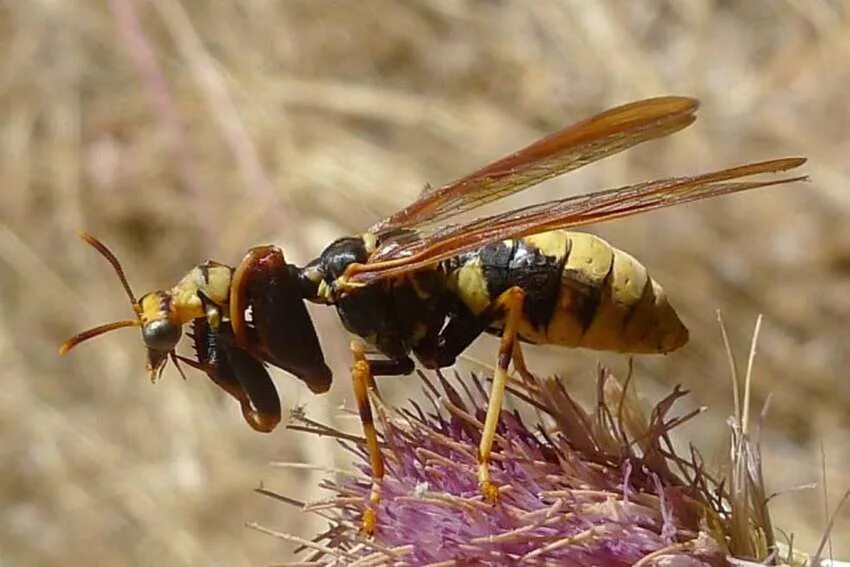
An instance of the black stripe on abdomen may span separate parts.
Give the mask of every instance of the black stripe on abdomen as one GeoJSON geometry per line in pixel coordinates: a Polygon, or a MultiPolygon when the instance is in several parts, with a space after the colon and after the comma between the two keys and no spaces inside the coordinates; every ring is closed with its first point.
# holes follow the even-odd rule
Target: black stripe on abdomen
{"type": "Polygon", "coordinates": [[[526,293],[523,314],[527,322],[539,330],[544,331],[554,314],[557,306],[561,284],[561,274],[566,258],[545,255],[536,247],[519,238],[508,241],[493,243],[482,248],[479,252],[483,275],[486,281],[488,294],[492,300],[511,287],[518,286],[526,293]]]}

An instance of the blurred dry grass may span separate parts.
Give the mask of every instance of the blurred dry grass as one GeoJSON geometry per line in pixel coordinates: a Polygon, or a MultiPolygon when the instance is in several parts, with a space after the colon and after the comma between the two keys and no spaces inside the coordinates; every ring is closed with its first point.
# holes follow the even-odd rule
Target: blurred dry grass
{"type": "MultiPolygon", "coordinates": [[[[850,104],[850,3],[824,0],[725,2],[719,0],[582,2],[557,0],[506,2],[478,0],[322,2],[130,0],[27,2],[3,0],[0,5],[0,353],[4,386],[0,392],[1,564],[222,565],[263,564],[287,559],[288,546],[242,527],[248,520],[303,534],[315,531],[303,518],[249,492],[262,479],[284,493],[316,498],[309,475],[283,475],[265,465],[275,459],[334,465],[332,450],[296,434],[255,435],[241,421],[237,409],[203,377],[193,373],[186,385],[172,372],[154,388],[145,383],[140,342],[132,332],[110,335],[62,360],[54,355],[58,342],[81,327],[129,315],[121,291],[104,263],[73,236],[83,226],[107,241],[124,261],[137,292],[170,285],[193,265],[209,257],[233,264],[250,244],[278,241],[293,261],[305,261],[338,234],[355,232],[412,198],[424,183],[447,181],[568,122],[617,103],[658,94],[687,94],[703,100],[700,120],[686,132],[553,182],[524,198],[534,200],[671,174],[683,174],[745,161],[790,155],[810,156],[811,184],[725,199],[599,227],[597,231],[645,261],[666,288],[691,328],[691,346],[667,358],[638,360],[638,374],[657,378],[659,386],[684,382],[710,410],[691,431],[696,442],[719,460],[730,402],[727,370],[713,311],[723,309],[735,343],[744,347],[757,312],[767,316],[756,368],[758,403],[773,394],[764,436],[768,481],[774,491],[820,480],[822,443],[830,487],[836,495],[850,483],[850,380],[850,222],[850,104]]],[[[330,311],[315,312],[338,379],[331,397],[312,400],[307,391],[282,375],[277,381],[288,405],[308,403],[308,412],[327,421],[347,394],[345,338],[330,311]]],[[[812,550],[824,521],[820,490],[775,499],[776,522],[812,550]]],[[[596,354],[539,348],[527,354],[540,370],[558,370],[577,388],[590,383],[596,354]]],[[[472,355],[490,359],[493,343],[485,338],[472,355]]],[[[848,538],[836,537],[836,553],[850,555],[848,538]]],[[[850,536],[846,512],[835,533],[850,536]]],[[[622,369],[623,358],[602,357],[622,369]]]]}

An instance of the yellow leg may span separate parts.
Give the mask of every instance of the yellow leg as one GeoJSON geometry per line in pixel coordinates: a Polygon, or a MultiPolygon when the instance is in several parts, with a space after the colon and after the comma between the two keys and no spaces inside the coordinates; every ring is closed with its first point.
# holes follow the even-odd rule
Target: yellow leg
{"type": "Polygon", "coordinates": [[[502,293],[497,300],[497,308],[504,312],[504,325],[498,354],[498,358],[479,449],[479,455],[478,476],[480,489],[486,501],[493,503],[497,502],[499,498],[499,488],[491,481],[489,468],[491,451],[496,432],[508,378],[507,370],[510,364],[512,356],[517,345],[517,336],[519,324],[521,320],[523,303],[525,295],[522,289],[518,287],[513,287],[502,293]]]}
{"type": "Polygon", "coordinates": [[[377,507],[380,502],[380,491],[381,483],[384,473],[384,466],[374,422],[369,395],[369,387],[375,383],[365,353],[364,345],[358,341],[352,341],[351,349],[354,360],[352,371],[353,388],[358,410],[366,441],[372,472],[372,484],[368,507],[364,513],[362,529],[364,533],[373,534],[377,521],[377,507]]]}

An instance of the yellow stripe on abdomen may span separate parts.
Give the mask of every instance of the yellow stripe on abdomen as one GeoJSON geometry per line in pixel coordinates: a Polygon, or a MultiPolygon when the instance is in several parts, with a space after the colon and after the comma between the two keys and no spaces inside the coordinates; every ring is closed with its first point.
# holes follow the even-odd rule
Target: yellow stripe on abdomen
{"type": "Polygon", "coordinates": [[[564,231],[552,231],[564,235],[568,255],[562,271],[562,284],[557,305],[544,336],[528,337],[535,342],[630,353],[664,353],[674,350],[687,343],[688,333],[668,301],[661,286],[648,275],[644,266],[629,254],[615,248],[600,238],[589,234],[564,231]]]}

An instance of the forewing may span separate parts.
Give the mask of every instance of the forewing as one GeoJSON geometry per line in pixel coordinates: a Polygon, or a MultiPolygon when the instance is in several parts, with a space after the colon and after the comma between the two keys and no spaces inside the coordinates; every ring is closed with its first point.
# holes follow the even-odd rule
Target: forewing
{"type": "Polygon", "coordinates": [[[735,167],[695,176],[662,179],[533,205],[478,219],[466,224],[441,227],[417,240],[380,248],[371,256],[368,263],[351,266],[349,273],[352,281],[365,283],[424,268],[490,242],[557,229],[567,228],[619,218],[657,209],[751,189],[805,180],[805,176],[769,180],[739,181],[733,180],[758,174],[783,172],[798,167],[805,162],[805,158],[785,158],[735,167]]]}
{"type": "Polygon", "coordinates": [[[684,97],[658,97],[635,102],[620,106],[563,129],[448,185],[426,189],[415,202],[373,226],[369,231],[379,235],[393,229],[440,223],[451,217],[525,189],[546,180],[629,148],[645,141],[671,134],[694,122],[698,101],[684,97]]]}

